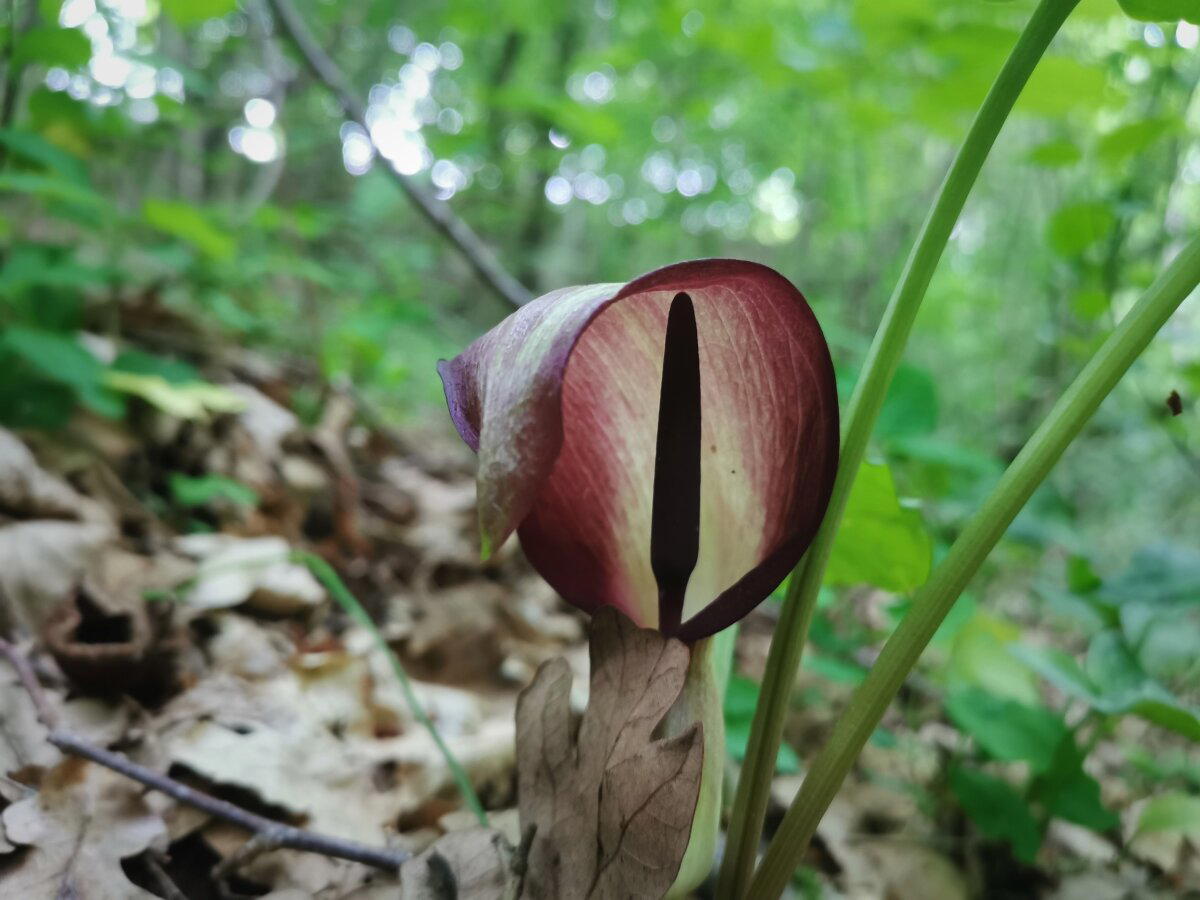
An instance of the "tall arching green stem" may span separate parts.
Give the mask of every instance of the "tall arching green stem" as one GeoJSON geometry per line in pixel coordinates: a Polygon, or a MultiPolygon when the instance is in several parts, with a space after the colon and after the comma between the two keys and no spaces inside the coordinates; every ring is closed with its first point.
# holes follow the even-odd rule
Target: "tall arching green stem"
{"type": "Polygon", "coordinates": [[[749,896],[763,900],[779,896],[796,868],[822,816],[885,711],[958,596],[1016,516],[1104,399],[1171,315],[1200,283],[1200,236],[1192,240],[1133,307],[1062,396],[974,516],[924,586],[914,596],[911,610],[902,620],[836,724],[833,733],[812,766],[772,842],[750,886],[749,896]]]}
{"type": "Polygon", "coordinates": [[[832,544],[853,483],[889,385],[899,363],[920,304],[959,215],[1000,130],[1039,60],[1079,0],[1041,0],[983,103],[929,213],[884,314],[849,404],[843,438],[840,468],[824,523],[805,557],[793,574],[772,643],[730,825],[717,895],[727,898],[742,897],[750,877],[760,838],[788,697],[799,663],[832,544]]]}

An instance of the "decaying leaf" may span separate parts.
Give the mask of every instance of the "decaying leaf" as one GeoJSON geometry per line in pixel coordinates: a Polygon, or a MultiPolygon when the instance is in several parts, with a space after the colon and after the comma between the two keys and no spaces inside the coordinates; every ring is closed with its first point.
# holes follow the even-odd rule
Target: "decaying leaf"
{"type": "Polygon", "coordinates": [[[10,665],[5,661],[0,660],[0,776],[8,776],[27,767],[49,767],[61,758],[59,752],[45,740],[45,731],[38,721],[36,711],[31,700],[10,665]]]}
{"type": "Polygon", "coordinates": [[[6,429],[0,428],[0,511],[23,518],[57,518],[74,519],[78,517],[83,498],[65,482],[40,468],[32,453],[18,438],[6,429]]]}
{"type": "Polygon", "coordinates": [[[113,527],[98,504],[83,497],[62,480],[40,468],[29,449],[8,431],[0,428],[0,561],[0,629],[17,624],[36,631],[54,606],[61,602],[81,577],[86,566],[99,548],[113,539],[113,527]]]}
{"type": "Polygon", "coordinates": [[[0,526],[0,558],[5,562],[0,568],[0,625],[15,621],[31,630],[38,630],[52,611],[76,586],[89,562],[100,549],[111,541],[113,531],[105,524],[54,520],[36,520],[0,526]]]}
{"type": "Polygon", "coordinates": [[[405,863],[400,870],[400,900],[439,900],[452,896],[459,900],[495,900],[510,895],[505,892],[514,888],[515,876],[511,869],[513,850],[501,833],[491,829],[474,828],[447,834],[418,856],[405,863]]]}
{"type": "Polygon", "coordinates": [[[30,846],[16,868],[6,873],[2,884],[4,896],[32,900],[53,900],[67,897],[82,900],[151,900],[154,896],[127,880],[119,861],[142,852],[166,833],[162,819],[150,810],[138,785],[111,771],[77,758],[67,759],[46,775],[37,794],[7,807],[2,816],[5,835],[13,844],[30,846]]]}
{"type": "Polygon", "coordinates": [[[685,644],[638,627],[608,607],[593,617],[590,651],[592,668],[590,698],[576,737],[572,737],[569,701],[571,677],[567,663],[560,659],[545,663],[517,703],[518,790],[522,828],[536,828],[528,862],[526,895],[535,898],[661,897],[673,883],[689,839],[701,776],[702,744],[699,724],[675,738],[652,740],[652,735],[681,692],[690,654],[685,644]]]}
{"type": "Polygon", "coordinates": [[[325,599],[325,591],[306,568],[290,559],[291,548],[285,540],[277,537],[241,538],[220,534],[194,534],[178,539],[177,546],[182,553],[200,560],[195,581],[184,597],[186,604],[199,609],[227,608],[246,602],[262,612],[279,615],[295,614],[320,603],[325,599]]]}
{"type": "MultiPolygon", "coordinates": [[[[240,627],[227,631],[221,659],[243,651],[254,656],[244,677],[212,675],[168,703],[157,716],[154,731],[163,756],[159,765],[178,764],[215,784],[250,790],[264,802],[291,813],[299,823],[316,831],[373,845],[391,838],[400,817],[414,812],[453,783],[445,761],[425,729],[416,724],[388,671],[368,654],[332,649],[269,662],[274,649],[244,640],[246,630],[240,627]]],[[[475,783],[483,784],[511,771],[514,738],[510,703],[491,716],[471,694],[451,688],[414,684],[425,707],[475,783]]],[[[350,645],[362,644],[353,632],[347,636],[350,645]]],[[[231,613],[222,619],[237,622],[231,613]]]]}

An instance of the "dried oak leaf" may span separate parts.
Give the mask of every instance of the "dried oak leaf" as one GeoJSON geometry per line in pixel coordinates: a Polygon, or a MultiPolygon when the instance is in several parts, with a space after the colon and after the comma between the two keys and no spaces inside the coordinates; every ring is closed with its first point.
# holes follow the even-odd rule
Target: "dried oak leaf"
{"type": "Polygon", "coordinates": [[[0,561],[0,631],[19,625],[34,631],[40,627],[49,611],[75,587],[89,561],[113,539],[115,531],[105,512],[95,503],[79,494],[64,481],[41,468],[28,448],[12,433],[0,427],[0,561]]]}
{"type": "Polygon", "coordinates": [[[533,682],[522,694],[517,705],[517,754],[519,805],[522,829],[536,828],[528,860],[526,891],[531,898],[604,898],[661,897],[672,885],[688,843],[701,777],[702,737],[699,723],[675,738],[652,740],[653,733],[681,693],[690,654],[685,644],[641,628],[607,607],[592,618],[590,700],[573,741],[569,700],[571,677],[567,662],[558,658],[542,665],[533,682]]]}
{"type": "Polygon", "coordinates": [[[447,834],[418,856],[405,863],[400,870],[400,900],[442,900],[447,897],[454,897],[458,900],[487,900],[514,895],[516,878],[511,869],[512,849],[501,832],[488,828],[473,828],[447,834]]]}
{"type": "Polygon", "coordinates": [[[66,897],[88,900],[153,900],[154,895],[135,886],[125,876],[119,861],[141,853],[165,833],[164,821],[150,810],[139,787],[116,773],[80,759],[69,758],[48,773],[37,794],[5,808],[2,819],[7,839],[16,845],[29,845],[29,851],[3,877],[3,895],[31,900],[51,900],[66,897]]]}

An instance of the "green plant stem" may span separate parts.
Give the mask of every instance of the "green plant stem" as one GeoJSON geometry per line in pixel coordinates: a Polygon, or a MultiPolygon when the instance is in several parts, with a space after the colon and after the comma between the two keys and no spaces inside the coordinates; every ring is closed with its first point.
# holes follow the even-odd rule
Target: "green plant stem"
{"type": "Polygon", "coordinates": [[[484,827],[488,825],[487,814],[466,772],[446,744],[417,697],[406,671],[398,658],[366,611],[330,565],[324,559],[306,551],[294,551],[291,555],[293,559],[305,565],[326,588],[341,607],[354,621],[368,631],[378,649],[386,657],[399,684],[412,714],[428,731],[447,764],[464,802],[484,827]]]}
{"type": "Polygon", "coordinates": [[[826,516],[812,545],[791,578],[771,647],[730,825],[718,889],[720,897],[741,897],[750,876],[758,847],[786,708],[834,538],[885,396],[900,361],[916,315],[958,217],[1005,120],[1045,50],[1079,0],[1042,0],[1019,38],[975,118],[965,140],[946,177],[886,309],[849,404],[839,469],[826,516]]]}
{"type": "Polygon", "coordinates": [[[831,737],[814,762],[770,846],[749,889],[756,900],[779,897],[802,858],[820,820],[854,762],[913,666],[960,594],[1009,525],[1101,403],[1163,325],[1200,282],[1200,236],[1189,243],[1133,307],[1054,406],[926,583],[914,596],[912,607],[889,640],[837,723],[831,737]]]}

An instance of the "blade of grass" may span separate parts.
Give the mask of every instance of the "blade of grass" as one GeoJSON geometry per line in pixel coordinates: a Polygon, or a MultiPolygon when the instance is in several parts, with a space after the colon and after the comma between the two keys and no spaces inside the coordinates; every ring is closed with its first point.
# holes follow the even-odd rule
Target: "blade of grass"
{"type": "Polygon", "coordinates": [[[926,583],[914,596],[911,609],[898,626],[836,724],[833,733],[813,763],[749,887],[749,896],[759,900],[780,896],[804,854],[820,820],[888,706],[959,595],[1016,516],[1102,402],[1164,324],[1200,282],[1200,237],[1195,238],[1184,248],[1132,308],[1053,407],[926,583]]]}
{"type": "Polygon", "coordinates": [[[401,662],[368,614],[334,569],[324,559],[306,551],[293,551],[290,555],[293,560],[306,566],[325,587],[347,615],[370,634],[376,646],[387,659],[404,695],[412,714],[428,731],[447,764],[464,802],[482,825],[487,826],[487,816],[466,772],[448,747],[417,697],[410,680],[401,662]]]}
{"type": "Polygon", "coordinates": [[[987,95],[941,187],[886,310],[853,393],[846,416],[839,470],[826,516],[812,545],[793,573],[771,646],[728,832],[727,844],[718,884],[718,897],[741,898],[751,875],[759,843],[787,705],[836,531],[889,385],[898,366],[920,304],[968,196],[1008,115],[1041,57],[1079,0],[1041,0],[987,95]]]}

